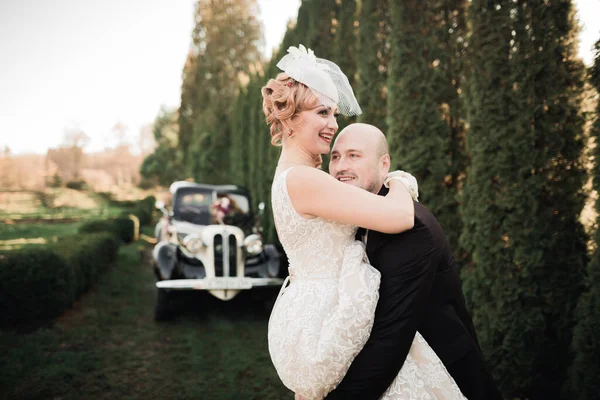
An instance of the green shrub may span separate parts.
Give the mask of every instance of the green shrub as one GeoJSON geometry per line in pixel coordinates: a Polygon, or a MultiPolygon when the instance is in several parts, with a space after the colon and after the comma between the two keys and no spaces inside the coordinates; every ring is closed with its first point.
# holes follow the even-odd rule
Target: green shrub
{"type": "Polygon", "coordinates": [[[110,192],[97,192],[97,195],[107,202],[111,205],[116,207],[129,208],[133,207],[136,205],[136,201],[132,200],[118,200],[114,198],[114,194],[110,192]]]}
{"type": "Polygon", "coordinates": [[[151,189],[157,186],[156,180],[154,179],[144,178],[143,177],[138,185],[139,188],[143,190],[151,189]]]}
{"type": "Polygon", "coordinates": [[[123,218],[118,218],[102,220],[94,220],[84,223],[79,230],[80,233],[87,233],[108,232],[113,234],[125,243],[131,243],[134,238],[134,222],[129,218],[121,217],[123,218]]]}
{"type": "Polygon", "coordinates": [[[79,229],[79,233],[86,233],[107,232],[112,232],[114,229],[114,225],[111,219],[103,219],[101,220],[94,220],[88,221],[82,224],[79,229]]]}
{"type": "Polygon", "coordinates": [[[57,173],[56,172],[53,176],[48,178],[47,181],[47,185],[50,187],[54,188],[58,188],[62,186],[62,180],[59,174],[57,173]]]}
{"type": "Polygon", "coordinates": [[[116,218],[112,221],[114,222],[115,229],[118,234],[118,236],[123,242],[127,243],[131,243],[134,239],[135,232],[135,228],[134,221],[129,218],[116,218]]]}
{"type": "Polygon", "coordinates": [[[95,283],[103,270],[117,259],[119,240],[112,232],[100,232],[64,237],[57,243],[49,246],[18,250],[0,257],[0,327],[7,327],[26,325],[37,325],[58,316],[95,283]]]}
{"type": "Polygon", "coordinates": [[[136,216],[139,220],[140,226],[142,226],[149,225],[152,220],[152,213],[149,213],[145,208],[138,205],[131,210],[130,213],[136,216]]]}
{"type": "Polygon", "coordinates": [[[66,187],[70,189],[79,190],[83,190],[87,188],[87,185],[85,181],[83,180],[74,180],[66,183],[66,187]]]}
{"type": "Polygon", "coordinates": [[[116,260],[119,245],[119,241],[113,232],[98,232],[77,235],[63,238],[54,246],[58,253],[64,256],[74,273],[76,283],[74,289],[75,298],[90,289],[96,281],[103,270],[110,264],[116,260]]]}
{"type": "Polygon", "coordinates": [[[113,198],[113,196],[111,192],[96,192],[96,195],[103,199],[107,201],[111,201],[113,198]]]}
{"type": "Polygon", "coordinates": [[[156,200],[154,196],[149,196],[141,200],[138,200],[133,208],[129,212],[137,216],[139,220],[140,226],[145,226],[151,224],[153,220],[153,216],[155,205],[156,200]]]}
{"type": "Polygon", "coordinates": [[[137,201],[131,200],[112,200],[111,199],[110,204],[117,207],[130,208],[135,207],[137,203],[137,201]]]}
{"type": "Polygon", "coordinates": [[[42,206],[46,208],[53,208],[53,205],[54,197],[51,193],[42,191],[37,191],[36,194],[42,206]]]}
{"type": "Polygon", "coordinates": [[[155,206],[156,200],[155,196],[148,196],[141,200],[139,200],[139,203],[141,203],[146,207],[151,210],[153,210],[155,206]]]}
{"type": "Polygon", "coordinates": [[[24,323],[41,322],[56,317],[71,305],[75,296],[76,280],[74,270],[63,257],[51,248],[20,249],[9,253],[0,259],[0,324],[4,327],[24,323]]]}

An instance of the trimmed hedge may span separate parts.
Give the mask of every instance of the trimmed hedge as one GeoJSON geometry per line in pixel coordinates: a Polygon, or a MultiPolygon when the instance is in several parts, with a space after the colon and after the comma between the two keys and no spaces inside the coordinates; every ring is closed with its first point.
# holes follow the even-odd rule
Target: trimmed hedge
{"type": "Polygon", "coordinates": [[[66,187],[70,189],[79,190],[83,190],[88,188],[87,183],[83,180],[75,180],[67,182],[66,187]]]}
{"type": "Polygon", "coordinates": [[[84,223],[79,230],[80,233],[102,232],[107,232],[111,233],[126,243],[133,242],[135,235],[135,223],[129,217],[130,214],[135,215],[138,219],[140,227],[148,225],[152,223],[156,200],[154,196],[149,196],[141,200],[134,202],[132,207],[125,209],[119,218],[103,220],[95,220],[84,223]]]}
{"type": "Polygon", "coordinates": [[[153,196],[150,196],[138,201],[131,211],[135,215],[139,218],[140,226],[145,226],[151,224],[153,219],[153,215],[155,207],[156,198],[153,196]]]}
{"type": "Polygon", "coordinates": [[[67,263],[66,259],[51,248],[22,249],[9,253],[0,260],[0,322],[2,326],[40,321],[44,321],[59,315],[72,304],[76,293],[76,277],[72,266],[67,263]]]}
{"type": "Polygon", "coordinates": [[[71,238],[65,238],[57,243],[54,247],[58,253],[65,257],[68,263],[72,268],[76,278],[76,283],[73,290],[75,294],[74,299],[88,290],[98,278],[101,272],[111,263],[116,259],[119,246],[119,241],[112,232],[100,232],[79,235],[71,238]],[[73,245],[72,241],[76,241],[76,245],[73,245]]]}
{"type": "Polygon", "coordinates": [[[100,197],[106,201],[111,205],[117,207],[126,208],[130,208],[135,206],[137,202],[136,200],[117,200],[113,198],[113,194],[110,192],[97,192],[96,194],[100,197]]]}
{"type": "Polygon", "coordinates": [[[66,237],[52,245],[10,252],[0,259],[0,326],[5,327],[27,324],[38,324],[56,317],[69,307],[79,296],[90,288],[105,268],[116,260],[119,246],[119,241],[113,233],[103,232],[66,237]]]}
{"type": "Polygon", "coordinates": [[[156,198],[153,196],[148,196],[140,200],[115,200],[111,192],[99,192],[98,195],[107,201],[112,205],[124,209],[121,217],[125,218],[130,214],[134,214],[139,220],[141,227],[152,223],[154,213],[156,198]]]}
{"type": "Polygon", "coordinates": [[[118,218],[103,220],[95,220],[84,223],[79,229],[79,233],[88,233],[107,232],[112,233],[121,240],[126,243],[130,243],[134,240],[135,230],[134,222],[129,218],[122,217],[118,218]]]}

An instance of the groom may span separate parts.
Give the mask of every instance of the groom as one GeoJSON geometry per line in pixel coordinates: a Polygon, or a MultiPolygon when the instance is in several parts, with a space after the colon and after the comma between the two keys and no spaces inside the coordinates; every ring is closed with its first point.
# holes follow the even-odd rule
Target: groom
{"type": "MultiPolygon", "coordinates": [[[[472,320],[467,310],[454,259],[442,229],[431,212],[420,203],[415,202],[415,224],[411,230],[398,234],[388,234],[372,231],[358,233],[367,243],[367,253],[371,264],[381,272],[380,296],[371,335],[365,346],[355,359],[345,377],[337,388],[328,395],[326,399],[379,399],[397,375],[405,360],[416,332],[419,331],[441,360],[468,400],[493,400],[502,398],[483,362],[472,320]]],[[[347,126],[337,137],[332,150],[328,172],[337,179],[380,195],[387,194],[381,178],[386,176],[390,166],[387,141],[383,133],[372,125],[358,123],[347,126]]]]}

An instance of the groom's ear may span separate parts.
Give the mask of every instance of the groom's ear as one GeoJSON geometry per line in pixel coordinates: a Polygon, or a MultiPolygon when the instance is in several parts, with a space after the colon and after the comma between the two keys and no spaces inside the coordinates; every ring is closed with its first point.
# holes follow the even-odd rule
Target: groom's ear
{"type": "Polygon", "coordinates": [[[388,173],[389,173],[391,162],[389,154],[384,154],[380,159],[380,168],[381,174],[384,180],[386,178],[388,173]]]}

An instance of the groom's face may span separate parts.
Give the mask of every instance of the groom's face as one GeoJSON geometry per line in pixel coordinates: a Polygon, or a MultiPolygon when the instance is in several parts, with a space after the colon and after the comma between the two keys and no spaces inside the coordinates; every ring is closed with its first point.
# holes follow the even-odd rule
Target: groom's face
{"type": "Polygon", "coordinates": [[[330,175],[342,182],[364,189],[373,193],[377,193],[381,187],[388,170],[385,170],[386,164],[378,154],[377,147],[377,143],[369,134],[364,134],[357,129],[349,129],[349,127],[338,135],[331,153],[329,168],[330,175]]]}

